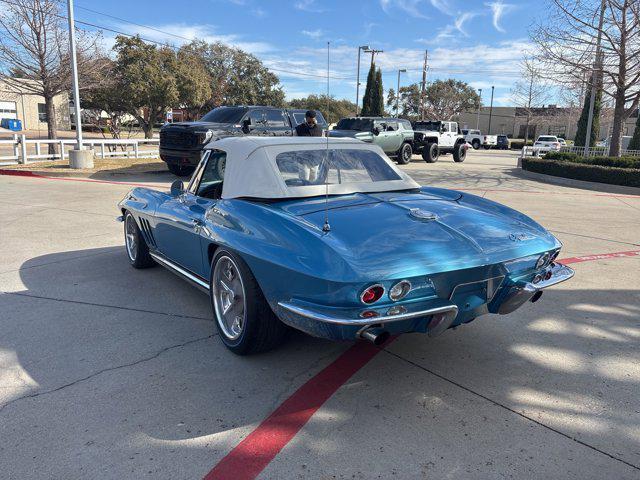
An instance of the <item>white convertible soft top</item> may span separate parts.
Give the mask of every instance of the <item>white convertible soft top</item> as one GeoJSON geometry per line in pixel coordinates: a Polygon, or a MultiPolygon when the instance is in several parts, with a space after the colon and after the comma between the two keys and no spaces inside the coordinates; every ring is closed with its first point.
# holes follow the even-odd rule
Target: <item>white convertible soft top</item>
{"type": "Polygon", "coordinates": [[[342,149],[375,151],[398,176],[398,180],[370,181],[366,182],[329,184],[328,191],[330,195],[355,193],[393,191],[419,188],[419,185],[393,163],[378,146],[351,139],[316,137],[246,137],[230,137],[210,142],[206,148],[226,152],[226,161],[222,197],[227,199],[240,197],[261,198],[293,198],[319,196],[325,194],[325,184],[315,185],[293,186],[286,184],[276,162],[277,155],[281,153],[309,150],[318,150],[328,148],[332,150],[342,149]]]}

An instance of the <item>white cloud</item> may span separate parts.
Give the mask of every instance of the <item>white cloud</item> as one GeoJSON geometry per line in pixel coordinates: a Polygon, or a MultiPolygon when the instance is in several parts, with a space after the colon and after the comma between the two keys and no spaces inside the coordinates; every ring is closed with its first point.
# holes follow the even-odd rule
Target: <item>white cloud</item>
{"type": "MultiPolygon", "coordinates": [[[[426,6],[422,0],[380,0],[380,4],[383,11],[388,14],[392,9],[397,9],[416,18],[428,18],[423,12],[426,8],[426,6]]],[[[443,1],[441,0],[431,0],[434,1],[443,1]]]]}
{"type": "Polygon", "coordinates": [[[321,29],[317,29],[315,30],[302,30],[301,32],[302,34],[311,38],[317,40],[322,37],[326,33],[321,29]]]}
{"type": "Polygon", "coordinates": [[[327,11],[319,6],[317,4],[316,0],[299,0],[294,3],[294,8],[301,11],[316,13],[321,13],[327,11]]]}
{"type": "Polygon", "coordinates": [[[454,23],[455,28],[461,33],[466,36],[468,36],[467,32],[464,29],[464,24],[479,14],[475,12],[464,12],[457,17],[454,23]]]}
{"type": "Polygon", "coordinates": [[[234,34],[224,34],[216,33],[218,26],[207,24],[192,24],[177,23],[173,24],[154,25],[153,29],[142,27],[134,26],[130,24],[119,24],[118,29],[126,33],[134,35],[138,33],[141,37],[158,42],[164,43],[181,45],[195,39],[203,40],[210,43],[219,42],[231,46],[239,48],[253,54],[261,54],[273,51],[274,47],[270,43],[245,40],[242,36],[234,34]]]}
{"type": "Polygon", "coordinates": [[[430,0],[431,5],[442,13],[447,14],[445,15],[450,15],[453,10],[451,5],[449,1],[447,0],[430,0]]]}
{"type": "Polygon", "coordinates": [[[493,21],[493,25],[496,30],[500,32],[505,33],[505,31],[500,24],[502,17],[507,13],[515,8],[515,5],[502,2],[502,0],[498,0],[494,2],[485,3],[486,6],[490,7],[492,11],[493,21]]]}

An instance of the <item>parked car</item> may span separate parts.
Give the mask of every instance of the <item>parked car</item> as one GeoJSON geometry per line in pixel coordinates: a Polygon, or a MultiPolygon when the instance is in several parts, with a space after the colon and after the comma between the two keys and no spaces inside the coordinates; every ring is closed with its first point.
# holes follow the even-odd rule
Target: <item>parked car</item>
{"type": "Polygon", "coordinates": [[[422,331],[433,337],[452,327],[465,324],[486,313],[508,314],[529,301],[538,301],[544,289],[573,277],[573,270],[556,262],[562,243],[535,221],[505,206],[468,193],[420,186],[390,161],[379,146],[350,138],[231,137],[208,143],[202,159],[186,188],[179,179],[172,184],[170,193],[142,187],[132,189],[119,204],[128,260],[135,269],[161,264],[209,294],[215,320],[222,342],[235,353],[244,354],[271,349],[283,339],[286,325],[320,337],[338,340],[364,338],[379,345],[391,334],[422,331]]]}
{"type": "Polygon", "coordinates": [[[461,129],[461,132],[464,137],[466,142],[472,145],[472,147],[476,150],[480,148],[483,140],[482,135],[480,130],[461,129]]]}
{"type": "Polygon", "coordinates": [[[341,119],[333,129],[329,131],[328,136],[336,138],[355,138],[359,140],[377,145],[388,155],[396,158],[398,164],[406,164],[410,162],[413,152],[414,133],[410,122],[404,119],[381,117],[352,117],[341,119]]]}
{"type": "Polygon", "coordinates": [[[551,151],[559,151],[561,147],[561,144],[556,136],[546,135],[541,135],[536,140],[533,145],[533,149],[539,153],[545,153],[551,151]]]}
{"type": "Polygon", "coordinates": [[[497,146],[497,135],[483,135],[482,138],[482,145],[484,149],[489,149],[497,146]]]}
{"type": "Polygon", "coordinates": [[[455,162],[463,162],[466,158],[467,144],[459,129],[457,122],[443,121],[415,121],[413,127],[415,132],[414,137],[414,143],[416,151],[422,154],[423,159],[428,163],[433,163],[437,161],[440,154],[445,154],[452,153],[455,162]]]}
{"type": "Polygon", "coordinates": [[[567,143],[565,139],[561,137],[558,137],[558,141],[560,144],[561,148],[567,146],[567,143]]]}
{"type": "Polygon", "coordinates": [[[497,135],[497,139],[496,148],[502,150],[508,150],[510,147],[510,143],[509,138],[505,135],[497,135]]]}
{"type": "MultiPolygon", "coordinates": [[[[168,169],[177,176],[186,176],[191,175],[200,161],[204,146],[211,140],[232,136],[250,135],[267,136],[292,136],[295,127],[304,121],[306,109],[286,109],[262,106],[223,106],[214,109],[203,116],[198,122],[182,122],[165,124],[160,131],[160,158],[167,163],[168,169]]],[[[327,124],[321,112],[316,111],[316,119],[321,127],[326,130],[327,124]]]]}

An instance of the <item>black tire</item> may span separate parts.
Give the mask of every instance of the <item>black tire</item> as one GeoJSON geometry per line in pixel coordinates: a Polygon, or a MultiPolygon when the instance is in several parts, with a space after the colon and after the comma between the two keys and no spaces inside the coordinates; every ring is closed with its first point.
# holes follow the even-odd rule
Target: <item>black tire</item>
{"type": "MultiPolygon", "coordinates": [[[[270,350],[279,345],[283,340],[287,331],[286,326],[276,317],[266,300],[258,283],[247,265],[239,255],[227,249],[218,249],[212,261],[209,283],[210,287],[210,301],[215,322],[222,341],[227,348],[238,355],[247,355],[270,350]],[[233,275],[237,274],[239,278],[239,285],[242,289],[244,294],[243,322],[241,330],[236,338],[225,331],[224,320],[219,314],[219,307],[215,295],[219,295],[214,279],[214,272],[219,262],[225,262],[229,265],[228,260],[231,260],[233,275]]],[[[231,301],[235,301],[235,297],[231,301]]]]}
{"type": "Polygon", "coordinates": [[[131,213],[126,210],[124,218],[125,250],[130,263],[133,267],[139,269],[148,268],[154,266],[155,262],[150,255],[148,247],[135,219],[131,213]]]}
{"type": "Polygon", "coordinates": [[[466,158],[467,150],[464,143],[460,143],[454,148],[453,155],[454,162],[461,163],[459,162],[464,162],[466,158]]]}
{"type": "Polygon", "coordinates": [[[191,175],[195,170],[195,166],[181,165],[169,163],[167,165],[170,172],[179,177],[186,177],[191,175]]]}
{"type": "Polygon", "coordinates": [[[489,145],[484,145],[484,149],[486,150],[488,150],[492,147],[489,145]]]}
{"type": "Polygon", "coordinates": [[[426,163],[434,163],[438,160],[439,154],[439,146],[435,143],[429,143],[424,146],[422,153],[422,156],[426,163]]]}
{"type": "Polygon", "coordinates": [[[405,142],[400,148],[397,153],[397,164],[405,165],[411,162],[411,158],[413,154],[413,150],[411,144],[405,142]]]}
{"type": "Polygon", "coordinates": [[[474,150],[478,150],[479,149],[481,145],[479,140],[478,139],[474,139],[472,142],[472,148],[473,146],[474,150]]]}

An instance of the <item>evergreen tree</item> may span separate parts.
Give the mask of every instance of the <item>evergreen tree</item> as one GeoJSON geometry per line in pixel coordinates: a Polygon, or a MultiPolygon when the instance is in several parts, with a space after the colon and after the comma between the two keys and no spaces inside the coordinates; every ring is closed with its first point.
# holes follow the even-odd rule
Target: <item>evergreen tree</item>
{"type": "Polygon", "coordinates": [[[638,116],[633,136],[629,144],[628,149],[629,150],[640,150],[640,111],[638,111],[638,116]]]}
{"type": "MultiPolygon", "coordinates": [[[[586,94],[584,103],[580,118],[579,117],[575,141],[575,146],[585,146],[586,140],[586,133],[588,120],[592,87],[590,81],[587,86],[586,94]]],[[[600,115],[602,99],[602,90],[598,89],[596,92],[594,106],[592,126],[590,141],[590,146],[595,146],[600,128],[600,115]]]]}
{"type": "Polygon", "coordinates": [[[373,106],[374,85],[376,80],[375,75],[375,65],[372,63],[368,74],[365,92],[363,97],[363,101],[361,113],[362,116],[372,116],[373,106]]]}
{"type": "Polygon", "coordinates": [[[384,97],[382,81],[382,77],[381,70],[378,68],[376,72],[376,79],[374,95],[373,110],[373,115],[378,116],[384,116],[385,113],[384,108],[384,97]]]}

